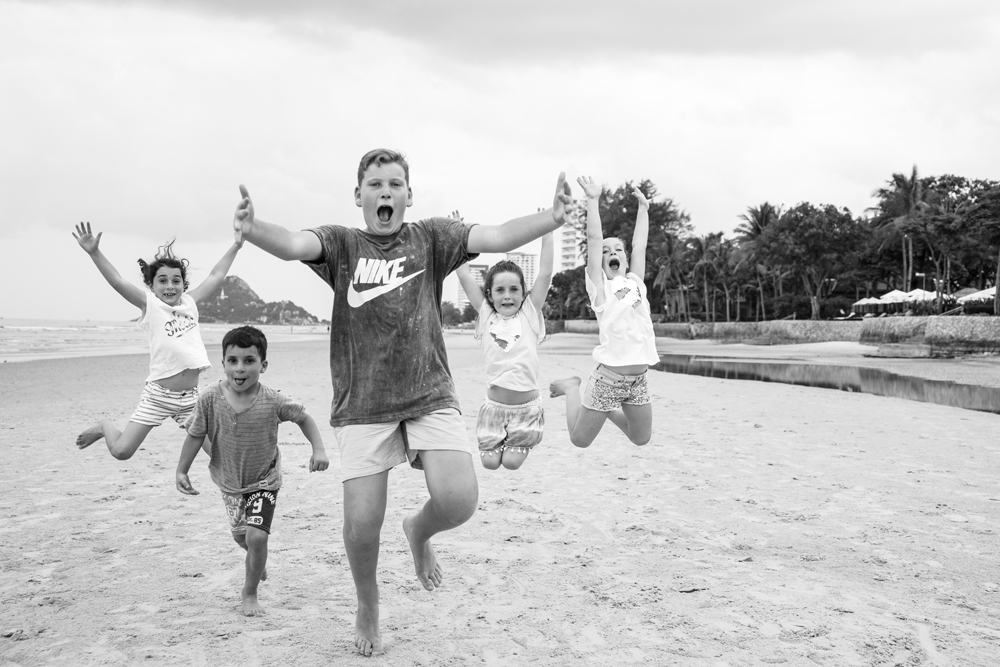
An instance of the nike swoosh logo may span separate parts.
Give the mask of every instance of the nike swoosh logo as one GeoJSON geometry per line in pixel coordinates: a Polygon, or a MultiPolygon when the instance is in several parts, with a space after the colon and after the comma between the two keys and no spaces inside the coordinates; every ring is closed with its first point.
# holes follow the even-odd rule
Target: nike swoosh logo
{"type": "Polygon", "coordinates": [[[405,277],[397,279],[389,283],[360,292],[356,291],[352,282],[348,288],[348,304],[353,308],[357,308],[374,299],[399,287],[413,278],[424,272],[424,269],[405,277]]]}

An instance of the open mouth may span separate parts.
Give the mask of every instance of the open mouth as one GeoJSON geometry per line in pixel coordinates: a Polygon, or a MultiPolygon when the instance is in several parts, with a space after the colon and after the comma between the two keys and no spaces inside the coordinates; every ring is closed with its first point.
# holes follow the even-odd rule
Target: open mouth
{"type": "Polygon", "coordinates": [[[377,210],[377,214],[379,221],[384,223],[388,222],[391,218],[393,213],[393,208],[389,206],[379,206],[377,210]]]}
{"type": "Polygon", "coordinates": [[[233,378],[233,382],[238,386],[243,386],[248,378],[233,378]]]}
{"type": "Polygon", "coordinates": [[[617,258],[611,258],[609,261],[609,268],[613,271],[617,271],[620,267],[620,260],[617,258]]]}

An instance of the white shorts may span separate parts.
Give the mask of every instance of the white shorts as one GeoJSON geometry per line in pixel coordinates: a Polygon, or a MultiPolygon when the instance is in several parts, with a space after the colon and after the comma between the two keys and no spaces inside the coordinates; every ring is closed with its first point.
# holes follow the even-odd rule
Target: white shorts
{"type": "Polygon", "coordinates": [[[171,418],[182,427],[194,409],[200,392],[198,386],[185,391],[175,391],[167,389],[154,382],[146,382],[139,404],[129,420],[136,423],[153,427],[160,426],[166,418],[171,418]]]}
{"type": "Polygon", "coordinates": [[[419,457],[420,450],[463,451],[472,455],[463,417],[456,408],[446,408],[422,416],[397,422],[351,425],[333,427],[340,453],[341,481],[378,474],[408,461],[413,468],[424,469],[419,457]]]}

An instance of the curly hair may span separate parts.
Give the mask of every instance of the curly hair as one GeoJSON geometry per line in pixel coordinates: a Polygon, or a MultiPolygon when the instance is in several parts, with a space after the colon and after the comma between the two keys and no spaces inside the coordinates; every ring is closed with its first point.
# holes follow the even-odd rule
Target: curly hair
{"type": "Polygon", "coordinates": [[[151,288],[154,279],[159,269],[163,267],[175,268],[180,270],[185,292],[189,289],[189,283],[186,276],[187,268],[189,264],[188,260],[176,257],[173,253],[172,248],[174,240],[172,240],[165,245],[159,247],[153,262],[148,263],[142,258],[138,259],[138,263],[141,269],[144,283],[151,288]]]}
{"type": "Polygon", "coordinates": [[[381,166],[388,164],[399,164],[403,169],[407,185],[409,185],[409,167],[404,155],[400,152],[388,149],[380,148],[367,152],[361,159],[358,170],[358,186],[361,186],[364,174],[368,167],[374,164],[381,166]]]}

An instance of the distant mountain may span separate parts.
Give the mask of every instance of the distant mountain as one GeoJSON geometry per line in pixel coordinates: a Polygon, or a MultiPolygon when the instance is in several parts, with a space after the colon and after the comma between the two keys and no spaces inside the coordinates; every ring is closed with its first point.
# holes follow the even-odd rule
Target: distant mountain
{"type": "Polygon", "coordinates": [[[237,324],[248,323],[298,325],[319,323],[316,317],[290,301],[272,302],[264,302],[250,287],[245,281],[236,276],[227,276],[216,291],[197,304],[201,322],[219,322],[237,324]]]}

